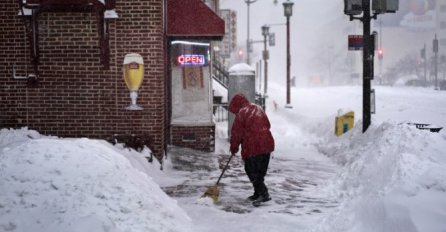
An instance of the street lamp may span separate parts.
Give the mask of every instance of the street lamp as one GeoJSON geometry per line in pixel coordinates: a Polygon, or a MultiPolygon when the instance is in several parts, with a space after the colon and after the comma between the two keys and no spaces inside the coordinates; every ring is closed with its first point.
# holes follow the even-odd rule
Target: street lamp
{"type": "Polygon", "coordinates": [[[438,90],[438,77],[437,79],[438,73],[438,56],[439,48],[438,44],[437,34],[435,34],[435,37],[433,41],[433,51],[435,55],[434,58],[434,65],[435,83],[435,90],[438,90]]]}
{"type": "Polygon", "coordinates": [[[263,53],[264,67],[264,95],[266,98],[267,91],[268,69],[268,65],[269,53],[267,49],[267,38],[269,35],[269,26],[267,25],[265,25],[261,27],[262,31],[262,35],[264,36],[264,49],[263,53]]]}
{"type": "Polygon", "coordinates": [[[247,42],[246,47],[247,63],[249,66],[250,62],[250,4],[254,3],[258,0],[244,0],[247,5],[247,42]]]}
{"type": "Polygon", "coordinates": [[[290,24],[289,20],[292,15],[292,8],[294,3],[287,0],[287,1],[283,3],[284,9],[284,14],[287,20],[286,22],[287,30],[287,76],[286,80],[287,84],[286,101],[286,108],[292,108],[290,101],[290,67],[291,63],[290,50],[290,24]]]}

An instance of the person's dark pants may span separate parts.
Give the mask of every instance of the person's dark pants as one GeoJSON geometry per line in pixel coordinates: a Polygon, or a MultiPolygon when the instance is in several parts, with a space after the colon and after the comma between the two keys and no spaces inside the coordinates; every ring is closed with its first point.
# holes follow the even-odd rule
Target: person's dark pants
{"type": "Polygon", "coordinates": [[[244,161],[245,163],[245,171],[250,181],[253,185],[254,189],[254,195],[259,196],[265,196],[268,194],[268,190],[265,184],[264,183],[264,178],[267,172],[268,167],[270,158],[270,153],[265,153],[267,154],[264,154],[252,156],[248,158],[244,161]]]}

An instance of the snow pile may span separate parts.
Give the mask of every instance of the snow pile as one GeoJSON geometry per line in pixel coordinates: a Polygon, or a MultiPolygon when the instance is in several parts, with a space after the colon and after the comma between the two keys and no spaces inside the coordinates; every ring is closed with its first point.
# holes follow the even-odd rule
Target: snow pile
{"type": "Polygon", "coordinates": [[[239,75],[237,76],[244,75],[254,75],[255,71],[252,67],[245,63],[239,63],[230,67],[228,71],[230,75],[239,75]]]}
{"type": "Polygon", "coordinates": [[[445,228],[444,220],[446,216],[446,152],[443,146],[446,142],[446,132],[433,133],[423,130],[419,130],[406,124],[390,123],[383,123],[377,126],[371,126],[364,135],[359,127],[338,138],[333,135],[327,136],[318,143],[319,150],[344,167],[326,189],[337,195],[341,203],[340,207],[321,224],[315,231],[340,231],[359,232],[392,231],[418,231],[443,232],[445,228]]]}
{"type": "Polygon", "coordinates": [[[218,96],[222,98],[221,101],[223,103],[227,103],[228,101],[228,92],[227,88],[223,86],[218,82],[214,79],[212,79],[212,83],[213,93],[214,96],[218,96]]]}
{"type": "MultiPolygon", "coordinates": [[[[183,171],[174,169],[169,159],[165,160],[162,173],[159,164],[147,164],[144,155],[102,141],[85,139],[63,139],[45,136],[31,130],[0,130],[0,231],[22,232],[35,231],[39,232],[128,231],[208,231],[221,232],[230,230],[253,231],[373,232],[407,231],[412,232],[446,232],[446,128],[437,133],[417,129],[406,122],[427,123],[442,126],[446,125],[445,91],[435,91],[426,89],[377,87],[377,111],[367,132],[362,134],[362,121],[356,121],[353,129],[338,138],[334,134],[334,125],[339,109],[354,110],[356,119],[361,118],[361,87],[341,87],[298,89],[293,95],[293,109],[284,109],[285,95],[283,89],[273,84],[271,94],[267,101],[267,112],[271,122],[273,135],[276,139],[276,149],[270,164],[278,172],[269,172],[267,182],[272,184],[270,189],[275,190],[274,183],[281,183],[290,178],[279,170],[293,170],[287,173],[300,180],[317,185],[302,185],[302,195],[295,199],[302,202],[303,209],[287,203],[290,211],[275,211],[280,200],[287,200],[288,191],[283,191],[285,195],[275,194],[268,206],[256,208],[243,215],[224,211],[207,199],[198,199],[209,184],[214,184],[221,170],[212,173],[199,172],[188,175],[183,171]],[[179,191],[183,191],[181,185],[203,187],[198,193],[191,191],[189,196],[176,196],[182,210],[177,203],[162,192],[159,187],[179,187],[179,191]],[[314,208],[316,213],[306,214],[304,210],[314,208]]],[[[227,135],[227,122],[218,122],[216,130],[216,145],[215,154],[227,154],[229,146],[227,135]]],[[[238,183],[226,180],[228,192],[222,194],[244,199],[247,190],[234,191],[238,183]]]]}
{"type": "Polygon", "coordinates": [[[86,231],[105,232],[132,231],[191,231],[191,223],[189,218],[183,210],[177,206],[176,202],[167,196],[151,178],[143,171],[158,175],[159,166],[150,167],[141,154],[113,146],[103,141],[84,139],[63,139],[41,136],[37,132],[24,129],[20,130],[10,130],[2,129],[0,135],[0,231],[25,232],[29,231],[44,232],[82,232],[86,231]]]}

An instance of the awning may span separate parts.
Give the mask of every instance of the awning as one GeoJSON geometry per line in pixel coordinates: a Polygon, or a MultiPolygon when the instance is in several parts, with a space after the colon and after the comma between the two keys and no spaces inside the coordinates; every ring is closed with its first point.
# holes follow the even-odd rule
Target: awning
{"type": "Polygon", "coordinates": [[[213,40],[221,40],[225,33],[225,24],[223,19],[222,19],[215,13],[204,3],[200,0],[167,0],[167,36],[173,37],[192,38],[207,38],[213,40]]]}

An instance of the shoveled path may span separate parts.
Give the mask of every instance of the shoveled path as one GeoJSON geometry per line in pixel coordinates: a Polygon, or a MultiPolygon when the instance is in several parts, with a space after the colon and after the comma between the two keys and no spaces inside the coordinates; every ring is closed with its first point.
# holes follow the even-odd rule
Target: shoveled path
{"type": "MultiPolygon", "coordinates": [[[[282,213],[294,215],[308,215],[321,213],[334,207],[338,204],[334,200],[317,193],[317,187],[326,179],[333,176],[335,168],[333,164],[304,159],[288,160],[280,157],[280,154],[273,154],[268,171],[265,182],[268,186],[272,201],[265,203],[262,208],[266,207],[268,212],[275,213],[282,213]]],[[[174,147],[170,147],[168,154],[173,166],[174,170],[183,176],[187,180],[179,185],[173,186],[166,186],[162,188],[167,194],[174,198],[199,197],[206,191],[208,187],[214,185],[229,157],[229,154],[223,154],[205,153],[189,149],[174,147]]],[[[243,162],[238,155],[232,159],[228,168],[220,184],[220,201],[217,206],[220,210],[242,214],[251,212],[254,209],[250,202],[246,201],[246,197],[252,194],[252,187],[243,169],[243,162]]]]}

